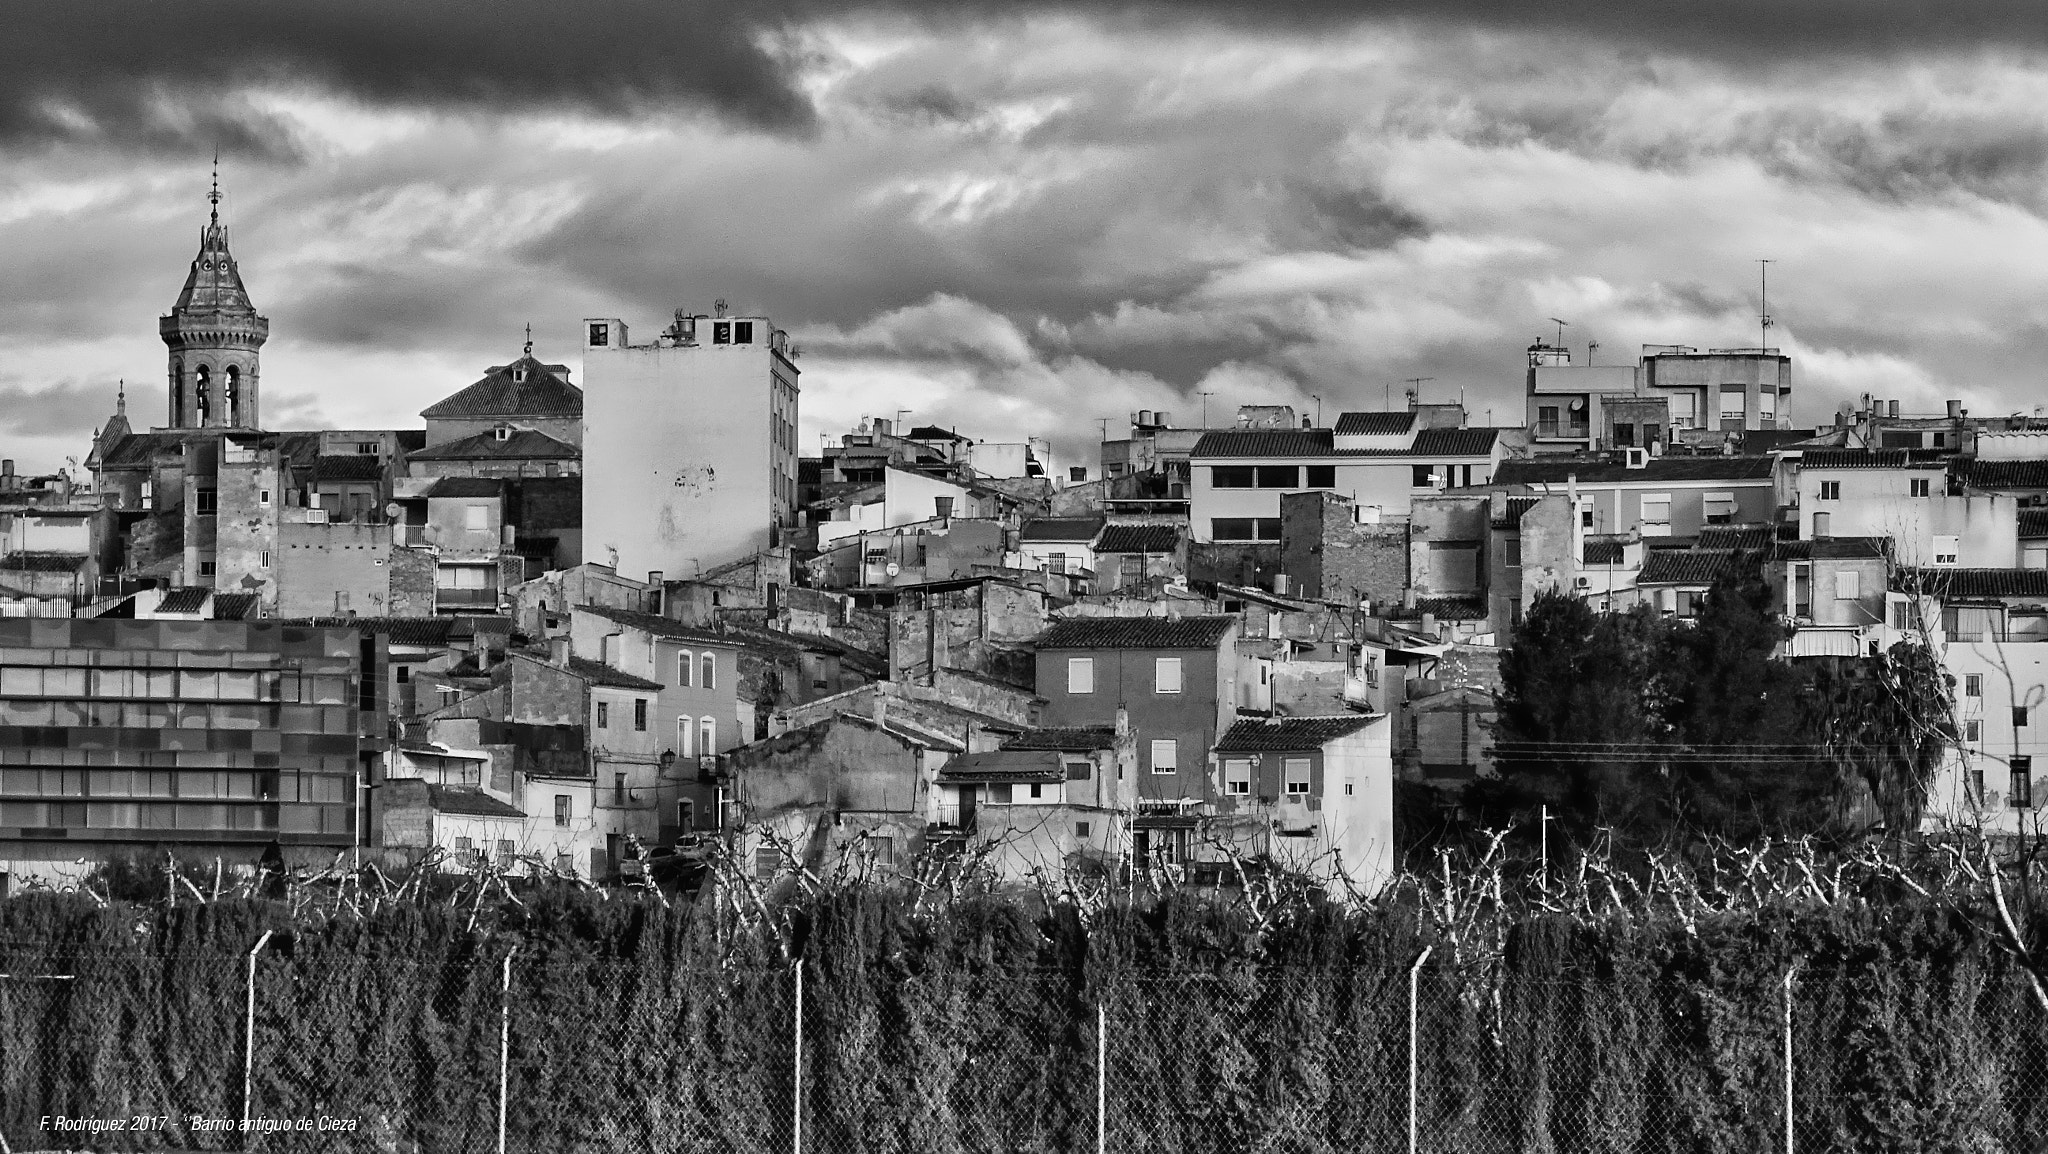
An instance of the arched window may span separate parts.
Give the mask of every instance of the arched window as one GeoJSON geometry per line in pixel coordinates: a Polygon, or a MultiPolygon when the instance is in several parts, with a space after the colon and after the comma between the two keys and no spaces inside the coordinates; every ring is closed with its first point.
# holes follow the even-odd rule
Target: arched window
{"type": "Polygon", "coordinates": [[[715,655],[709,652],[702,654],[700,667],[701,675],[699,681],[702,688],[709,689],[716,689],[716,668],[715,655]]]}
{"type": "Polygon", "coordinates": [[[700,756],[711,756],[717,752],[716,735],[716,722],[713,717],[705,716],[699,721],[699,742],[700,756]]]}
{"type": "Polygon", "coordinates": [[[696,756],[693,750],[694,724],[691,718],[684,716],[676,720],[676,752],[680,758],[689,758],[696,756]]]}
{"type": "Polygon", "coordinates": [[[198,422],[203,425],[207,423],[210,411],[210,373],[208,367],[202,365],[195,372],[194,409],[198,422]]]}
{"type": "Polygon", "coordinates": [[[238,366],[230,365],[225,372],[224,400],[228,426],[240,426],[240,396],[239,379],[240,375],[238,366]]]}
{"type": "Polygon", "coordinates": [[[678,676],[678,686],[684,688],[692,687],[693,682],[693,672],[694,656],[691,651],[684,650],[679,653],[678,676]]]}

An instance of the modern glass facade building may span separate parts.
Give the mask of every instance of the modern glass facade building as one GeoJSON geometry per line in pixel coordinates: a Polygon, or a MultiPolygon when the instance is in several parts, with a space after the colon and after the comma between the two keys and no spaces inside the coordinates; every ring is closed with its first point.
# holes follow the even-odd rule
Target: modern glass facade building
{"type": "Polygon", "coordinates": [[[16,877],[68,871],[48,867],[166,849],[238,862],[255,860],[274,841],[290,860],[326,862],[358,841],[358,800],[385,735],[381,639],[365,630],[289,626],[263,621],[0,619],[0,867],[16,877]]]}

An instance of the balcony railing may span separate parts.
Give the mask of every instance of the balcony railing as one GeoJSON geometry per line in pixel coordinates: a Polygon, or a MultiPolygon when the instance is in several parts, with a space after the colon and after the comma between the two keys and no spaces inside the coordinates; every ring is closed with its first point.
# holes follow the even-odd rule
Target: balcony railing
{"type": "Polygon", "coordinates": [[[495,608],[499,600],[499,592],[495,589],[460,589],[436,588],[436,605],[447,608],[495,608]]]}

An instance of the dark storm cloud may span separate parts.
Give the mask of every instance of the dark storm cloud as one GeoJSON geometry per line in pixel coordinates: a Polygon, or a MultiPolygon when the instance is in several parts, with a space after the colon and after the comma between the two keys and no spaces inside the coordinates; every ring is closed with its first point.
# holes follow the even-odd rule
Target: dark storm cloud
{"type": "Polygon", "coordinates": [[[67,434],[97,427],[115,411],[118,387],[112,382],[64,382],[46,388],[34,389],[18,384],[0,383],[0,432],[26,437],[67,434]]]}
{"type": "Polygon", "coordinates": [[[786,129],[808,125],[812,110],[789,83],[791,64],[762,49],[758,37],[775,26],[772,7],[693,0],[609,0],[575,4],[552,0],[502,0],[486,5],[408,0],[314,0],[285,4],[239,0],[87,0],[78,3],[10,4],[0,22],[9,62],[0,72],[0,141],[102,141],[123,146],[213,146],[275,154],[289,145],[252,113],[237,111],[228,94],[255,82],[309,83],[373,103],[487,109],[570,107],[617,115],[676,105],[705,107],[745,123],[786,129]]]}

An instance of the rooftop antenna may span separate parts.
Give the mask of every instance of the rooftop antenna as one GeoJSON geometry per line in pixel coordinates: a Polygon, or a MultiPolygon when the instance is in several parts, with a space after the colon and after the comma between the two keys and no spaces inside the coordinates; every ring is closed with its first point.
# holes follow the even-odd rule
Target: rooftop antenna
{"type": "Polygon", "coordinates": [[[531,323],[527,322],[525,326],[524,356],[531,357],[533,350],[533,343],[531,335],[531,323]]]}
{"type": "Polygon", "coordinates": [[[1106,444],[1107,440],[1107,424],[1111,418],[1105,417],[1100,417],[1095,419],[1097,420],[1101,431],[1101,441],[1106,444]]]}
{"type": "Polygon", "coordinates": [[[1775,262],[1768,258],[1759,258],[1760,286],[1760,350],[1768,348],[1768,331],[1773,324],[1768,307],[1768,285],[1767,274],[1768,264],[1775,262]]]}
{"type": "Polygon", "coordinates": [[[727,315],[728,303],[724,298],[719,298],[714,301],[715,316],[722,318],[727,315]]]}
{"type": "Polygon", "coordinates": [[[1438,379],[1433,377],[1405,378],[1405,383],[1410,387],[1406,390],[1408,401],[1412,408],[1419,400],[1420,384],[1438,379]]]}
{"type": "Polygon", "coordinates": [[[1207,413],[1208,398],[1214,394],[1213,390],[1209,391],[1198,391],[1198,395],[1202,398],[1201,420],[1203,429],[1208,428],[1207,413]]]}
{"type": "Polygon", "coordinates": [[[1556,348],[1563,349],[1562,329],[1569,326],[1570,322],[1558,318],[1552,317],[1551,321],[1558,326],[1557,339],[1556,348]]]}

